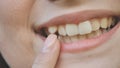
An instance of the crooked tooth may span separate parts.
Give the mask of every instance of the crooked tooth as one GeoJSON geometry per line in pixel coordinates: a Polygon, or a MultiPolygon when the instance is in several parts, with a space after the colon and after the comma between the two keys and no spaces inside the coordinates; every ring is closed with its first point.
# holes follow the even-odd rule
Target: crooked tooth
{"type": "Polygon", "coordinates": [[[76,24],[66,24],[66,32],[68,36],[73,36],[78,34],[78,28],[76,24]]]}
{"type": "Polygon", "coordinates": [[[65,26],[60,26],[59,25],[58,30],[59,35],[66,36],[66,31],[64,27],[65,26]]]}
{"type": "Polygon", "coordinates": [[[56,32],[57,30],[57,26],[52,26],[48,28],[48,32],[52,34],[56,32]]]}
{"type": "Polygon", "coordinates": [[[108,19],[106,18],[102,18],[100,24],[102,29],[103,28],[107,28],[108,24],[108,19]]]}
{"type": "Polygon", "coordinates": [[[100,24],[98,20],[97,19],[93,19],[92,21],[91,19],[92,31],[95,31],[99,29],[100,28],[100,24]]]}
{"type": "Polygon", "coordinates": [[[87,34],[92,32],[92,27],[90,23],[90,21],[86,21],[82,23],[79,23],[78,27],[79,29],[79,34],[82,35],[87,34]]]}

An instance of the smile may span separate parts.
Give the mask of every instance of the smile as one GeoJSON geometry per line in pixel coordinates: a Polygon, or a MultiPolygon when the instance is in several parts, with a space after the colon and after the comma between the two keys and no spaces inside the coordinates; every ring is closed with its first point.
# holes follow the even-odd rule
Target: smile
{"type": "Polygon", "coordinates": [[[100,45],[109,39],[112,35],[113,34],[114,34],[117,29],[119,25],[119,21],[120,21],[119,17],[113,13],[109,11],[106,11],[102,10],[98,11],[94,10],[95,11],[86,11],[80,12],[69,14],[68,14],[61,16],[55,18],[49,21],[44,24],[39,26],[37,30],[34,31],[41,36],[41,37],[45,39],[49,34],[55,34],[57,35],[59,40],[60,40],[62,48],[62,51],[69,52],[74,52],[83,50],[87,50],[92,48],[96,48],[95,47],[100,45]]]}

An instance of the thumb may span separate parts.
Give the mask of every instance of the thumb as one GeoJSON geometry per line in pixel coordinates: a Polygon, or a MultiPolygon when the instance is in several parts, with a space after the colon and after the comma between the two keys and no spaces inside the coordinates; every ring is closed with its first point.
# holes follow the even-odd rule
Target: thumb
{"type": "Polygon", "coordinates": [[[44,46],[41,52],[36,58],[34,63],[33,64],[32,68],[54,68],[58,58],[60,49],[60,45],[56,35],[50,34],[52,35],[49,35],[44,44],[44,46]]]}

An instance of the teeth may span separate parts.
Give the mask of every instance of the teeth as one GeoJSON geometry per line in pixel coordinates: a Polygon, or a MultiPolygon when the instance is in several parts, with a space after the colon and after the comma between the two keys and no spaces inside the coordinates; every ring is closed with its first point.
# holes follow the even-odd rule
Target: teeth
{"type": "Polygon", "coordinates": [[[48,28],[48,32],[52,34],[56,32],[57,30],[57,26],[53,26],[48,28]]]}
{"type": "Polygon", "coordinates": [[[108,24],[108,19],[107,18],[103,18],[102,17],[101,21],[100,25],[101,23],[101,28],[107,28],[108,24]]]}
{"type": "Polygon", "coordinates": [[[72,41],[71,40],[70,37],[67,36],[62,38],[64,42],[68,43],[72,41]]]}
{"type": "Polygon", "coordinates": [[[101,33],[104,33],[109,32],[105,29],[101,31],[103,32],[101,33]]]}
{"type": "Polygon", "coordinates": [[[112,19],[113,23],[112,21],[111,26],[115,26],[116,23],[114,23],[115,21],[115,19],[112,19]]]}
{"type": "Polygon", "coordinates": [[[79,23],[78,28],[79,26],[79,34],[82,35],[87,34],[92,32],[92,27],[90,23],[90,21],[86,21],[82,23],[79,23]]]}
{"type": "Polygon", "coordinates": [[[93,19],[92,21],[91,19],[92,31],[95,31],[99,29],[100,28],[100,24],[98,20],[97,19],[93,19]]]}
{"type": "Polygon", "coordinates": [[[112,18],[111,16],[108,20],[108,27],[110,27],[112,23],[112,18]]]}
{"type": "Polygon", "coordinates": [[[111,17],[106,18],[108,17],[104,18],[103,18],[99,20],[97,19],[93,19],[89,21],[82,22],[78,24],[68,24],[64,25],[54,26],[49,27],[47,32],[50,33],[54,33],[58,34],[58,39],[62,42],[68,43],[73,42],[80,40],[89,39],[90,38],[97,37],[104,33],[108,32],[111,28],[111,26],[113,26],[116,24],[112,22],[115,20],[111,17]],[[101,28],[103,29],[100,29],[101,28]]]}
{"type": "Polygon", "coordinates": [[[79,40],[78,36],[74,36],[70,37],[71,41],[74,42],[79,40]]]}
{"type": "Polygon", "coordinates": [[[58,33],[63,36],[66,36],[66,32],[64,26],[59,26],[58,29],[58,33]]]}
{"type": "Polygon", "coordinates": [[[87,38],[93,38],[95,35],[95,33],[93,32],[89,34],[87,34],[87,38]]]}
{"type": "Polygon", "coordinates": [[[91,38],[100,36],[102,33],[102,31],[100,30],[96,30],[98,31],[95,31],[89,34],[85,35],[80,35],[76,36],[78,35],[74,36],[70,36],[72,37],[66,36],[59,36],[58,39],[62,42],[68,43],[73,42],[75,42],[81,40],[90,39],[91,38]]]}
{"type": "Polygon", "coordinates": [[[88,37],[85,35],[79,35],[79,39],[82,40],[86,39],[88,37]]]}
{"type": "Polygon", "coordinates": [[[95,30],[95,37],[101,35],[102,33],[102,31],[101,30],[97,30],[96,32],[95,30]]]}
{"type": "Polygon", "coordinates": [[[66,24],[66,32],[68,36],[73,36],[78,34],[78,28],[76,24],[66,24]]]}

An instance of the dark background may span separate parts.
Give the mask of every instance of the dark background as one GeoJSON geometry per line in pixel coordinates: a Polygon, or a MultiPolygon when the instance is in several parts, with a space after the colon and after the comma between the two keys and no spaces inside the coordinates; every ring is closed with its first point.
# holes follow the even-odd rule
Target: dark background
{"type": "Polygon", "coordinates": [[[5,61],[1,54],[0,55],[0,68],[10,68],[6,62],[5,61]]]}

